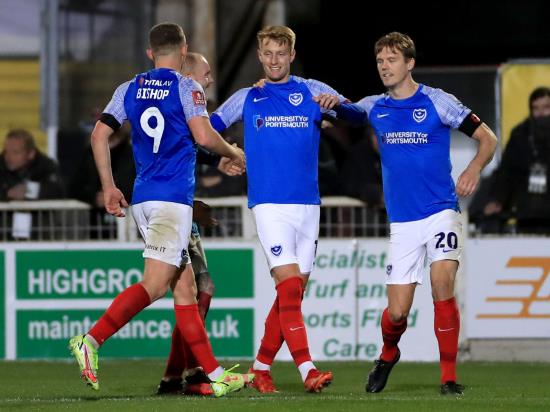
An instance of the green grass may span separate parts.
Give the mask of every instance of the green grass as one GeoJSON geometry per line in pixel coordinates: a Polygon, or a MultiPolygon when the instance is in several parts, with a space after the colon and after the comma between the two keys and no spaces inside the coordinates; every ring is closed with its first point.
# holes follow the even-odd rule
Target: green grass
{"type": "MultiPolygon", "coordinates": [[[[365,394],[363,381],[372,363],[358,362],[318,362],[321,369],[333,370],[335,377],[333,384],[321,394],[308,394],[304,392],[297,370],[292,363],[276,362],[272,373],[280,393],[263,395],[252,389],[247,389],[220,399],[178,396],[160,397],[152,395],[163,371],[163,361],[128,360],[124,361],[103,361],[100,365],[100,392],[94,392],[80,381],[77,365],[66,362],[0,362],[0,410],[25,411],[29,410],[112,411],[224,411],[275,411],[279,412],[322,411],[403,412],[442,411],[550,411],[550,364],[506,363],[464,363],[459,365],[460,382],[466,385],[466,393],[460,398],[440,396],[438,392],[438,365],[430,363],[398,363],[384,392],[377,394],[365,394]]],[[[243,372],[249,364],[245,360],[240,368],[243,372]]]]}

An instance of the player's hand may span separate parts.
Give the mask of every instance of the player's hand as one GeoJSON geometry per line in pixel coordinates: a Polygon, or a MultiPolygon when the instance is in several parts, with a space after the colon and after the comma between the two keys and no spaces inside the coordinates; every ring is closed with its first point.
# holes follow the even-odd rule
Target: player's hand
{"type": "Polygon", "coordinates": [[[244,151],[234,144],[232,147],[233,151],[233,155],[231,156],[231,160],[236,167],[240,168],[244,171],[246,167],[246,163],[244,151]]]}
{"type": "Polygon", "coordinates": [[[253,87],[259,88],[263,88],[266,82],[266,80],[267,79],[264,78],[260,79],[256,82],[253,85],[253,87]]]}
{"type": "Polygon", "coordinates": [[[319,104],[321,108],[329,110],[340,104],[340,100],[338,96],[330,94],[324,93],[322,93],[318,95],[313,97],[313,100],[319,104]]]}
{"type": "Polygon", "coordinates": [[[218,221],[212,217],[212,211],[211,207],[207,204],[199,200],[194,200],[193,205],[193,220],[203,227],[212,227],[218,225],[218,221]]]}
{"type": "Polygon", "coordinates": [[[121,191],[115,186],[111,186],[104,189],[103,192],[105,208],[108,213],[117,217],[124,217],[125,214],[122,208],[127,208],[128,204],[123,195],[121,191]]]}
{"type": "Polygon", "coordinates": [[[469,165],[459,177],[456,186],[456,191],[457,195],[463,197],[471,195],[475,190],[477,186],[480,179],[480,170],[469,165]]]}
{"type": "Polygon", "coordinates": [[[22,183],[16,185],[12,187],[7,191],[6,195],[9,200],[24,200],[26,193],[27,189],[26,184],[22,183]]]}
{"type": "Polygon", "coordinates": [[[235,164],[231,159],[226,157],[222,157],[218,165],[217,169],[224,174],[228,176],[233,176],[242,175],[244,172],[244,168],[241,167],[235,164]]]}
{"type": "Polygon", "coordinates": [[[488,216],[496,214],[501,212],[502,210],[502,205],[500,202],[494,201],[490,201],[484,208],[484,215],[488,216]]]}

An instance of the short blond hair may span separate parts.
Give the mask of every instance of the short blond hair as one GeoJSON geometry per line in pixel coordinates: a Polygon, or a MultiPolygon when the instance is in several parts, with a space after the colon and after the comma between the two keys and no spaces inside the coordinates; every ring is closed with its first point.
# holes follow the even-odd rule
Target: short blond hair
{"type": "Polygon", "coordinates": [[[257,34],[258,46],[261,47],[264,40],[267,39],[275,41],[279,45],[289,45],[291,51],[294,50],[295,43],[296,39],[296,35],[289,27],[285,26],[267,26],[260,30],[257,34]]]}

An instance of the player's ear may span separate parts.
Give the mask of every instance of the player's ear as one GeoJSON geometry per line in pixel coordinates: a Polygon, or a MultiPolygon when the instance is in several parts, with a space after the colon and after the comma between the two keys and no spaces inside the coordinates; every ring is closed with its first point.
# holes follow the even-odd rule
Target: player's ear
{"type": "Polygon", "coordinates": [[[295,49],[292,49],[290,53],[290,62],[291,64],[294,60],[296,55],[296,53],[295,49]]]}
{"type": "Polygon", "coordinates": [[[154,56],[151,48],[147,48],[146,52],[147,56],[150,60],[154,61],[154,56]]]}
{"type": "Polygon", "coordinates": [[[412,71],[414,68],[415,64],[415,60],[414,58],[410,58],[407,62],[407,67],[408,71],[412,71]]]}

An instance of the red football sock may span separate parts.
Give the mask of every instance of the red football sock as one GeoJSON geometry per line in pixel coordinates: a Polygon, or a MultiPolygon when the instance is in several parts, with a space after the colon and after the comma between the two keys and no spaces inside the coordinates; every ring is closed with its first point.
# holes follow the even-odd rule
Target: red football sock
{"type": "Polygon", "coordinates": [[[284,340],[281,329],[279,318],[279,299],[276,297],[272,307],[266,319],[264,333],[258,353],[256,358],[258,361],[267,365],[271,365],[284,340]]]}
{"type": "Polygon", "coordinates": [[[151,304],[151,300],[149,294],[141,284],[137,283],[127,288],[116,297],[108,308],[88,333],[94,338],[100,346],[110,337],[126,324],[139,312],[151,304]]]}
{"type": "Polygon", "coordinates": [[[388,308],[383,311],[381,325],[383,341],[384,342],[380,358],[384,361],[389,362],[394,360],[398,352],[398,343],[400,338],[407,328],[407,319],[405,319],[399,323],[393,323],[390,318],[388,308]]]}
{"type": "Polygon", "coordinates": [[[181,377],[186,367],[187,348],[185,344],[184,340],[179,329],[176,324],[174,328],[171,341],[171,345],[170,352],[165,371],[164,377],[181,377]]]}
{"type": "Polygon", "coordinates": [[[213,296],[205,292],[199,292],[198,295],[198,302],[199,312],[201,317],[203,321],[203,323],[205,323],[205,319],[207,315],[212,297],[213,296]]]}
{"type": "Polygon", "coordinates": [[[458,349],[458,340],[460,328],[460,314],[454,297],[447,300],[434,302],[434,329],[438,342],[440,354],[441,384],[443,384],[448,381],[452,381],[456,382],[456,360],[458,349]]]}
{"type": "Polygon", "coordinates": [[[208,374],[214,371],[219,365],[214,357],[211,345],[209,340],[201,318],[199,312],[197,303],[192,305],[175,305],[176,322],[185,342],[189,345],[191,352],[197,360],[199,365],[203,367],[204,371],[208,374]]]}
{"type": "Polygon", "coordinates": [[[280,325],[284,339],[297,366],[307,361],[311,361],[308,344],[305,326],[301,310],[302,290],[302,280],[298,277],[292,277],[278,284],[276,288],[279,302],[279,317],[280,325]]]}

